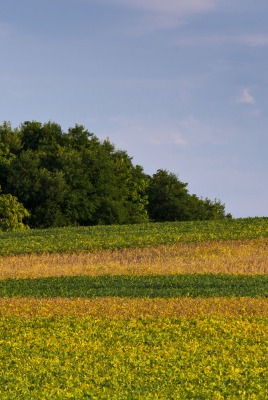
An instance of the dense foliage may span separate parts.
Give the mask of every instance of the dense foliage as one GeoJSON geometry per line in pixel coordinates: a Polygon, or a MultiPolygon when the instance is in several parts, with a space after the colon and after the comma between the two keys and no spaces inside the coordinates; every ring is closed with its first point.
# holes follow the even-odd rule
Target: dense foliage
{"type": "Polygon", "coordinates": [[[160,169],[150,178],[150,182],[147,190],[148,196],[148,210],[151,221],[182,221],[205,220],[215,220],[225,218],[231,218],[230,214],[225,215],[225,206],[218,200],[212,201],[207,198],[202,200],[195,195],[189,195],[187,188],[187,183],[181,182],[176,175],[165,170],[160,169]]]}
{"type": "Polygon", "coordinates": [[[187,184],[180,182],[177,176],[164,170],[159,170],[151,177],[145,174],[141,166],[133,164],[130,156],[124,151],[116,149],[108,139],[101,141],[93,134],[80,125],[70,128],[66,134],[59,125],[52,122],[45,123],[25,121],[19,128],[12,129],[10,123],[4,122],[0,129],[0,183],[4,195],[16,196],[18,200],[30,213],[27,219],[28,224],[34,228],[84,225],[141,223],[150,221],[174,221],[220,219],[229,216],[225,214],[224,206],[220,202],[200,199],[195,195],[190,195],[186,188],[187,184]]]}
{"type": "Polygon", "coordinates": [[[216,274],[179,274],[177,275],[151,275],[139,276],[117,275],[113,276],[107,275],[94,277],[88,276],[50,277],[46,278],[24,279],[12,279],[0,280],[0,297],[32,297],[41,298],[64,297],[90,298],[111,296],[112,297],[127,297],[134,298],[138,297],[153,298],[198,297],[252,297],[265,296],[268,292],[268,275],[238,275],[216,274]]]}
{"type": "Polygon", "coordinates": [[[267,318],[204,318],[198,319],[141,319],[117,320],[74,317],[28,319],[22,318],[0,318],[0,340],[2,344],[0,365],[1,371],[0,395],[2,400],[16,399],[20,400],[77,399],[125,400],[130,399],[220,399],[246,400],[251,399],[267,399],[267,348],[268,344],[267,325],[267,318]]]}
{"type": "MultiPolygon", "coordinates": [[[[23,223],[23,219],[30,216],[29,212],[27,211],[21,203],[19,203],[16,197],[9,194],[0,195],[0,230],[7,231],[19,230],[23,230],[29,227],[23,223]]],[[[1,193],[1,186],[0,191],[1,193]]]]}
{"type": "MultiPolygon", "coordinates": [[[[110,319],[103,316],[84,316],[75,314],[39,317],[33,315],[0,317],[1,366],[0,389],[1,399],[72,399],[127,399],[131,398],[192,399],[262,399],[267,398],[267,317],[210,317],[205,315],[188,318],[165,317],[165,313],[161,318],[124,318],[116,316],[117,307],[110,319]]],[[[37,299],[40,303],[39,308],[46,313],[46,305],[37,299]]],[[[82,298],[75,300],[79,309],[82,298]]],[[[110,298],[104,300],[112,306],[110,298]]],[[[165,309],[170,313],[173,309],[171,304],[171,309],[165,309]]]]}

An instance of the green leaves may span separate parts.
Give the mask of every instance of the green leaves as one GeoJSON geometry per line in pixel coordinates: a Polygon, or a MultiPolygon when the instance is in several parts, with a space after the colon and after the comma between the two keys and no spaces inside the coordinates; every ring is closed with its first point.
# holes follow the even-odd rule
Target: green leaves
{"type": "Polygon", "coordinates": [[[95,277],[89,276],[56,277],[29,279],[9,279],[0,281],[0,297],[35,297],[39,298],[54,297],[77,297],[82,298],[105,297],[109,296],[116,297],[127,297],[134,298],[138,297],[155,298],[196,297],[255,297],[268,296],[268,279],[267,275],[228,275],[203,274],[180,274],[178,275],[159,275],[137,276],[126,276],[122,275],[116,276],[99,276],[95,277]]]}
{"type": "Polygon", "coordinates": [[[23,218],[29,217],[29,213],[24,207],[21,203],[19,203],[17,198],[9,194],[3,195],[0,194],[0,230],[7,231],[16,231],[21,230],[28,229],[28,226],[23,223],[23,218]]]}

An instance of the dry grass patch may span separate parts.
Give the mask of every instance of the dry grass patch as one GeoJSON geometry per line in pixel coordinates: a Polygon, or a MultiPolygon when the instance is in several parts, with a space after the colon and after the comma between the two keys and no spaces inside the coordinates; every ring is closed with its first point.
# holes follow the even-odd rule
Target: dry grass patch
{"type": "Polygon", "coordinates": [[[252,240],[193,243],[180,243],[172,245],[164,245],[133,249],[101,250],[89,253],[85,252],[73,254],[37,254],[0,257],[0,279],[13,278],[31,278],[55,276],[96,275],[118,275],[123,274],[130,275],[167,274],[190,273],[216,273],[239,274],[263,274],[268,273],[268,238],[262,238],[252,240]]]}
{"type": "Polygon", "coordinates": [[[203,298],[183,298],[163,299],[161,298],[153,299],[144,298],[136,299],[108,297],[106,298],[85,299],[81,298],[74,299],[66,298],[42,299],[26,298],[0,299],[0,317],[27,317],[25,318],[40,317],[71,316],[92,316],[97,317],[120,318],[126,319],[131,318],[146,318],[150,317],[171,318],[194,318],[202,316],[223,317],[259,317],[268,316],[268,299],[266,298],[203,298]]]}

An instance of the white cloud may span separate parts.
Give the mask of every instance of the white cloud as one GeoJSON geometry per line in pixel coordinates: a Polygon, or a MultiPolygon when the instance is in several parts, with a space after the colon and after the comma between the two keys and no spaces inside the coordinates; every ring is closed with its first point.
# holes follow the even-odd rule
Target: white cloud
{"type": "Polygon", "coordinates": [[[251,93],[249,88],[243,88],[242,91],[237,98],[237,103],[253,105],[255,104],[255,100],[251,93]]]}

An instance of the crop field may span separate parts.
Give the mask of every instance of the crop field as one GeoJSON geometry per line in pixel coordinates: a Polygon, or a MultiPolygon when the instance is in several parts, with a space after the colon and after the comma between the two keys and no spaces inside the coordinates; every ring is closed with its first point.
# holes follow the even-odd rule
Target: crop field
{"type": "Polygon", "coordinates": [[[267,399],[267,319],[228,319],[216,318],[180,319],[112,319],[81,317],[63,317],[57,318],[19,319],[1,318],[1,335],[4,342],[1,352],[2,359],[1,372],[1,399],[7,400],[16,399],[152,399],[267,399]]]}
{"type": "Polygon", "coordinates": [[[238,274],[247,275],[268,273],[267,254],[268,238],[253,239],[199,242],[200,243],[180,243],[169,245],[148,246],[143,248],[93,250],[92,252],[27,254],[0,256],[0,279],[15,278],[35,278],[55,276],[73,276],[88,275],[92,276],[107,275],[154,275],[203,273],[224,274],[238,274]]]}
{"type": "Polygon", "coordinates": [[[103,249],[136,248],[149,246],[173,244],[183,242],[201,242],[215,240],[232,240],[251,239],[263,237],[268,237],[268,217],[266,218],[259,218],[237,219],[214,221],[204,221],[169,223],[150,223],[144,224],[84,227],[70,228],[60,228],[40,230],[33,230],[21,232],[0,233],[0,255],[40,253],[57,253],[87,251],[103,249]]]}
{"type": "Polygon", "coordinates": [[[112,399],[116,400],[157,399],[245,399],[268,399],[268,364],[268,218],[253,218],[219,222],[169,223],[108,227],[73,228],[0,234],[0,400],[112,399]]]}

